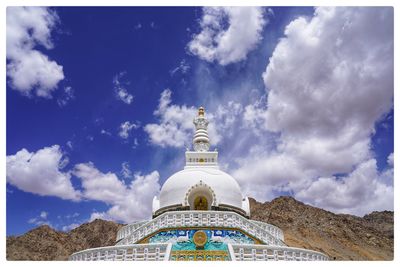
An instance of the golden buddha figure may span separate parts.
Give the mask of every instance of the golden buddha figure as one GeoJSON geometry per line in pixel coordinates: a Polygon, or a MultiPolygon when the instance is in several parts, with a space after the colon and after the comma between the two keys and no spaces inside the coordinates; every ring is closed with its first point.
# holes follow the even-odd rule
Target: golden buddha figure
{"type": "Polygon", "coordinates": [[[194,205],[195,210],[208,210],[208,203],[207,199],[203,196],[199,196],[195,198],[194,205]]]}

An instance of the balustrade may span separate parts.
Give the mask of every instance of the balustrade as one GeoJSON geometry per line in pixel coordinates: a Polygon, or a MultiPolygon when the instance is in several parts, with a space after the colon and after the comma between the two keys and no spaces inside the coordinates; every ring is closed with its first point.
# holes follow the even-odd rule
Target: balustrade
{"type": "Polygon", "coordinates": [[[136,223],[131,225],[127,225],[118,232],[117,245],[124,245],[133,244],[147,236],[163,228],[187,227],[200,226],[210,226],[221,227],[238,228],[243,230],[254,236],[269,245],[273,245],[286,246],[283,241],[283,235],[281,230],[274,226],[256,221],[249,220],[233,212],[209,211],[171,211],[163,214],[151,221],[136,223]]]}
{"type": "Polygon", "coordinates": [[[244,244],[230,244],[234,255],[235,261],[241,261],[272,260],[279,261],[277,260],[294,261],[308,261],[312,260],[325,261],[330,259],[324,254],[319,252],[304,249],[279,246],[258,245],[244,244]]]}
{"type": "Polygon", "coordinates": [[[140,244],[128,245],[116,246],[104,247],[89,249],[74,253],[70,256],[69,260],[80,261],[92,261],[117,260],[121,261],[134,260],[144,260],[148,261],[161,260],[169,259],[169,255],[171,244],[163,243],[158,244],[140,244]]]}

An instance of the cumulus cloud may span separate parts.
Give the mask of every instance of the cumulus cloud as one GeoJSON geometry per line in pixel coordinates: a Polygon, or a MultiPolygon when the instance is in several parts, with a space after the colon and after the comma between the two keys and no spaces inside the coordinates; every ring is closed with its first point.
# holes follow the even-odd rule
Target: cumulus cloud
{"type": "Polygon", "coordinates": [[[56,90],[59,82],[64,79],[63,67],[50,59],[43,53],[34,48],[39,45],[47,49],[53,49],[53,44],[51,38],[51,32],[55,27],[59,20],[57,14],[53,11],[47,8],[41,7],[7,7],[6,30],[6,34],[7,76],[10,80],[11,87],[16,90],[27,96],[32,96],[33,90],[37,97],[51,98],[52,91],[56,90]]]}
{"type": "Polygon", "coordinates": [[[121,72],[117,74],[116,74],[113,79],[114,90],[115,92],[116,98],[122,101],[127,104],[131,104],[133,100],[133,95],[129,94],[126,88],[127,85],[129,85],[129,83],[128,81],[124,81],[122,80],[123,78],[126,74],[126,72],[121,72]]]}
{"type": "Polygon", "coordinates": [[[263,28],[267,21],[264,17],[264,10],[260,7],[203,7],[203,15],[200,21],[201,32],[193,36],[193,39],[188,43],[188,48],[191,53],[198,56],[202,59],[210,62],[215,61],[222,65],[226,65],[246,59],[248,53],[255,48],[262,38],[261,33],[263,28]]]}
{"type": "Polygon", "coordinates": [[[381,182],[377,168],[375,159],[370,159],[358,165],[356,169],[347,176],[343,177],[332,176],[330,177],[320,177],[307,188],[296,193],[296,197],[310,203],[312,203],[332,211],[342,213],[349,213],[361,216],[375,210],[393,210],[394,204],[394,195],[393,186],[388,186],[381,182]]]}
{"type": "Polygon", "coordinates": [[[71,180],[71,176],[69,172],[62,172],[62,170],[68,162],[58,145],[54,145],[50,147],[46,147],[35,152],[30,152],[26,149],[22,149],[15,154],[7,156],[6,161],[6,170],[7,182],[23,191],[45,196],[53,196],[76,201],[80,199],[80,192],[74,189],[71,180]]]}
{"type": "MultiPolygon", "coordinates": [[[[196,107],[183,105],[179,106],[180,105],[171,104],[171,96],[172,94],[170,89],[166,89],[160,94],[159,104],[154,113],[158,118],[160,122],[145,125],[144,130],[148,133],[151,143],[163,147],[190,147],[195,129],[193,122],[193,120],[199,110],[196,107]]],[[[239,102],[230,101],[225,105],[217,105],[215,112],[206,111],[206,116],[209,121],[208,130],[211,145],[216,145],[221,141],[223,134],[221,133],[227,133],[228,138],[233,132],[232,131],[243,111],[243,107],[239,102]]]]}
{"type": "Polygon", "coordinates": [[[107,212],[96,212],[91,215],[91,220],[98,218],[116,220],[126,222],[130,222],[141,219],[147,218],[151,216],[151,208],[152,198],[159,193],[160,188],[159,179],[159,173],[154,171],[147,175],[143,175],[136,173],[133,180],[128,185],[121,181],[113,172],[103,173],[96,168],[93,163],[76,164],[73,173],[82,181],[83,195],[86,199],[101,201],[112,206],[107,212]]]}
{"type": "Polygon", "coordinates": [[[394,180],[394,155],[392,152],[387,158],[387,164],[386,168],[384,168],[380,175],[380,179],[379,180],[381,181],[388,186],[389,186],[393,187],[394,183],[393,178],[394,180]]]}
{"type": "Polygon", "coordinates": [[[93,222],[91,221],[98,219],[107,220],[111,220],[111,219],[107,214],[106,212],[100,212],[94,211],[96,212],[92,212],[89,219],[89,222],[93,222]]]}
{"type": "Polygon", "coordinates": [[[160,120],[159,124],[147,124],[143,129],[149,134],[150,142],[163,147],[169,146],[174,147],[182,147],[190,145],[191,134],[193,133],[193,121],[189,118],[194,118],[197,109],[193,107],[187,107],[186,105],[180,106],[171,104],[171,89],[166,89],[161,94],[158,107],[154,112],[154,113],[160,120]]]}
{"type": "Polygon", "coordinates": [[[294,135],[320,135],[327,136],[344,135],[351,127],[356,127],[362,130],[361,136],[351,135],[358,138],[369,134],[376,120],[391,108],[393,93],[393,8],[331,8],[325,7],[316,9],[314,17],[310,20],[301,17],[293,21],[286,27],[285,32],[286,37],[281,39],[274,51],[263,77],[266,86],[269,90],[266,126],[273,131],[284,131],[294,135]]]}
{"type": "Polygon", "coordinates": [[[138,129],[140,127],[139,123],[135,123],[127,121],[122,123],[121,124],[119,128],[120,128],[120,130],[118,134],[121,138],[126,139],[129,137],[129,134],[132,129],[138,129]]]}
{"type": "Polygon", "coordinates": [[[73,174],[81,179],[82,187],[85,189],[82,193],[85,198],[88,199],[102,201],[107,203],[111,203],[113,201],[121,201],[125,194],[125,186],[123,182],[113,173],[109,172],[104,174],[94,167],[93,163],[83,163],[75,165],[74,169],[73,174]]]}
{"type": "Polygon", "coordinates": [[[35,217],[28,220],[29,225],[30,224],[33,224],[37,226],[46,225],[52,226],[52,225],[48,219],[47,221],[48,212],[44,211],[42,211],[39,215],[35,217]]]}
{"type": "Polygon", "coordinates": [[[266,105],[255,103],[245,107],[244,117],[245,125],[259,134],[270,131],[278,134],[277,145],[273,153],[263,153],[262,148],[255,144],[250,150],[254,151],[247,159],[243,160],[235,173],[242,184],[250,192],[256,192],[261,200],[273,198],[273,190],[279,188],[313,204],[333,210],[357,214],[383,208],[392,209],[392,189],[389,184],[383,181],[383,173],[378,173],[371,149],[371,137],[375,131],[375,123],[393,108],[393,8],[338,8],[322,7],[316,9],[313,18],[300,17],[289,23],[285,30],[285,37],[279,41],[270,59],[263,77],[268,96],[266,105]],[[339,188],[328,196],[314,200],[310,197],[323,185],[339,188]],[[355,190],[355,183],[362,189],[366,178],[361,174],[367,172],[372,175],[368,177],[370,198],[355,190]],[[341,206],[333,206],[333,199],[352,199],[341,206]],[[262,185],[269,186],[270,190],[263,192],[257,189],[262,185]],[[378,196],[378,192],[387,194],[387,201],[378,196]],[[338,181],[337,173],[349,173],[338,181]]]}
{"type": "Polygon", "coordinates": [[[219,132],[220,131],[225,132],[224,136],[229,137],[233,134],[233,131],[228,131],[234,126],[236,121],[237,121],[238,117],[242,116],[243,112],[243,108],[241,103],[236,102],[232,101],[230,101],[225,105],[220,105],[218,106],[216,111],[212,115],[210,120],[211,122],[215,122],[216,126],[209,126],[212,127],[218,127],[219,132]]]}
{"type": "MultiPolygon", "coordinates": [[[[29,152],[25,149],[21,150],[14,155],[7,156],[7,182],[23,191],[29,192],[43,196],[55,196],[63,199],[76,201],[89,200],[104,202],[112,207],[106,212],[96,212],[91,215],[91,219],[98,218],[127,222],[147,218],[151,216],[151,207],[153,195],[158,195],[160,190],[159,174],[156,170],[148,174],[132,173],[127,163],[123,163],[123,174],[126,179],[129,174],[129,184],[119,179],[117,175],[111,172],[104,173],[98,170],[92,162],[76,164],[72,170],[67,172],[61,172],[68,162],[57,144],[51,147],[46,147],[35,152],[29,152]],[[81,181],[81,191],[75,190],[71,182],[71,173],[81,181]]],[[[29,220],[29,223],[37,225],[50,224],[48,220],[48,212],[42,211],[38,216],[29,220]]],[[[63,216],[68,219],[72,219],[78,217],[79,213],[63,216]]],[[[72,225],[64,226],[63,230],[69,230],[76,226],[72,225]]]]}
{"type": "Polygon", "coordinates": [[[387,160],[387,164],[392,167],[394,166],[394,154],[392,153],[388,156],[387,160]]]}
{"type": "Polygon", "coordinates": [[[244,108],[243,119],[244,126],[248,129],[252,131],[255,135],[259,137],[263,135],[263,133],[267,130],[265,122],[266,118],[266,102],[264,105],[265,100],[262,96],[262,98],[258,100],[254,103],[248,105],[244,108]]]}

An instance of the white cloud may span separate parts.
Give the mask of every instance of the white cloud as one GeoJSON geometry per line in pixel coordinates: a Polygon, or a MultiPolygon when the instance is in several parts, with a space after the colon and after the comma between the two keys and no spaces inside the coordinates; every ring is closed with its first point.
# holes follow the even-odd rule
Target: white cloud
{"type": "Polygon", "coordinates": [[[90,162],[85,164],[76,164],[74,171],[74,175],[81,179],[83,189],[83,196],[87,199],[101,201],[111,205],[111,208],[105,213],[94,212],[91,216],[91,221],[95,218],[118,220],[125,222],[130,222],[141,219],[147,218],[151,216],[151,208],[152,198],[159,193],[160,188],[159,179],[159,174],[156,170],[147,175],[143,175],[136,173],[133,180],[127,185],[122,181],[113,173],[102,173],[90,162]]]}
{"type": "Polygon", "coordinates": [[[33,224],[37,226],[46,225],[48,225],[52,227],[52,225],[48,219],[47,221],[48,212],[44,211],[42,211],[38,216],[30,219],[28,221],[29,224],[33,224]]]}
{"type": "Polygon", "coordinates": [[[203,15],[200,22],[201,32],[193,36],[193,40],[188,45],[190,52],[198,56],[202,59],[211,62],[215,60],[221,65],[225,65],[246,59],[248,53],[255,48],[262,38],[261,34],[263,27],[267,22],[264,16],[264,10],[260,7],[205,7],[203,10],[203,15]]]}
{"type": "Polygon", "coordinates": [[[68,148],[72,150],[73,148],[73,146],[72,141],[67,141],[66,146],[67,144],[68,148]]]}
{"type": "Polygon", "coordinates": [[[51,98],[52,91],[56,90],[59,82],[64,79],[63,67],[50,59],[40,51],[34,49],[36,45],[40,45],[47,49],[53,48],[53,44],[51,38],[51,32],[59,20],[56,13],[47,8],[39,7],[7,7],[6,29],[7,57],[8,62],[7,67],[7,75],[10,79],[11,87],[25,95],[30,96],[34,90],[37,97],[51,98]]]}
{"type": "Polygon", "coordinates": [[[107,214],[106,212],[93,212],[90,217],[89,222],[91,222],[96,219],[108,220],[112,220],[107,214]]]}
{"type": "Polygon", "coordinates": [[[63,160],[63,154],[58,145],[54,145],[50,147],[46,147],[35,152],[30,152],[23,148],[14,155],[10,155],[6,157],[7,182],[23,191],[45,196],[56,196],[64,199],[75,200],[75,201],[80,199],[80,192],[75,190],[72,185],[70,173],[60,171],[67,161],[63,160]]]}
{"type": "MultiPolygon", "coordinates": [[[[233,101],[229,101],[226,105],[219,105],[216,111],[211,115],[210,120],[211,126],[210,124],[210,129],[216,131],[220,133],[224,133],[224,137],[230,137],[235,132],[231,130],[235,124],[243,114],[243,108],[241,104],[233,101]],[[211,129],[215,127],[215,130],[211,129]]],[[[223,137],[219,134],[217,134],[219,139],[223,137]]]]}
{"type": "Polygon", "coordinates": [[[380,181],[375,159],[370,159],[357,166],[357,168],[346,177],[320,177],[307,188],[296,193],[296,197],[306,202],[322,206],[326,209],[336,212],[345,213],[349,213],[362,216],[375,210],[393,210],[394,203],[393,186],[386,185],[380,181]]]}
{"type": "Polygon", "coordinates": [[[48,213],[49,212],[43,211],[40,213],[40,217],[43,219],[47,219],[48,213]]]}
{"type": "Polygon", "coordinates": [[[184,58],[180,63],[179,66],[170,71],[170,75],[173,76],[178,72],[180,72],[182,74],[186,74],[190,69],[190,65],[188,65],[188,64],[185,60],[184,58]]]}
{"type": "Polygon", "coordinates": [[[78,227],[79,226],[81,225],[77,223],[71,223],[73,224],[66,225],[62,227],[62,231],[66,232],[74,229],[78,227]]]}
{"type": "MultiPolygon", "coordinates": [[[[140,219],[148,218],[151,214],[151,207],[153,195],[158,195],[160,190],[159,177],[159,173],[156,171],[143,175],[139,173],[133,174],[126,162],[123,165],[123,174],[126,179],[129,174],[129,183],[126,183],[111,172],[103,173],[96,168],[92,162],[76,164],[72,171],[64,172],[60,171],[65,167],[67,161],[63,159],[63,155],[57,144],[53,146],[41,149],[34,153],[31,153],[24,149],[11,156],[7,156],[7,182],[15,186],[24,191],[29,192],[43,196],[55,196],[63,199],[76,201],[87,200],[100,201],[112,206],[107,212],[101,213],[93,213],[90,219],[99,218],[129,222],[140,219]],[[82,191],[78,191],[74,189],[71,183],[71,174],[80,179],[82,191]]],[[[45,224],[50,224],[48,221],[48,212],[42,211],[38,216],[29,220],[29,223],[38,225],[45,224]]],[[[80,213],[69,214],[64,217],[70,219],[78,217],[80,213]]],[[[65,227],[65,229],[71,229],[72,225],[65,227]]]]}
{"type": "Polygon", "coordinates": [[[111,136],[111,133],[108,131],[104,129],[102,129],[101,132],[101,134],[111,136]]]}
{"type": "Polygon", "coordinates": [[[122,79],[126,74],[126,72],[121,72],[114,76],[113,80],[114,90],[117,98],[127,104],[131,104],[133,100],[133,95],[129,94],[126,88],[125,89],[126,85],[129,85],[129,82],[125,81],[122,81],[122,79]]]}
{"type": "Polygon", "coordinates": [[[272,8],[268,8],[267,11],[268,14],[272,16],[275,16],[275,14],[272,8]]]}
{"type": "Polygon", "coordinates": [[[139,123],[135,123],[127,121],[122,123],[121,122],[120,129],[119,133],[118,133],[121,138],[126,139],[129,137],[129,132],[133,129],[138,129],[140,127],[139,123]]]}
{"type": "Polygon", "coordinates": [[[111,218],[112,218],[126,222],[131,222],[136,220],[147,219],[151,217],[151,210],[152,200],[154,196],[159,194],[160,189],[159,178],[159,174],[156,170],[146,175],[141,175],[140,173],[136,173],[133,180],[127,188],[127,194],[124,201],[116,203],[107,212],[111,218]]]}
{"type": "Polygon", "coordinates": [[[132,148],[137,148],[139,144],[138,139],[136,138],[134,138],[133,144],[132,148]]]}
{"type": "Polygon", "coordinates": [[[286,28],[285,33],[286,37],[281,39],[274,51],[263,77],[269,92],[267,117],[266,126],[273,131],[284,131],[294,135],[319,135],[328,136],[343,135],[352,128],[358,128],[362,130],[360,135],[353,135],[358,138],[366,136],[370,133],[376,120],[384,113],[389,111],[392,105],[393,89],[393,10],[389,8],[329,8],[325,7],[316,9],[314,17],[309,21],[304,18],[299,18],[291,22],[286,28]]]}
{"type": "Polygon", "coordinates": [[[387,160],[387,164],[392,167],[394,166],[394,154],[392,153],[388,156],[387,160]]]}
{"type": "Polygon", "coordinates": [[[273,191],[279,192],[286,191],[290,192],[292,190],[302,188],[309,178],[310,173],[304,170],[295,158],[284,154],[276,153],[265,153],[261,146],[257,149],[252,147],[253,152],[249,156],[238,159],[239,161],[239,168],[233,171],[232,174],[238,181],[241,185],[244,193],[260,201],[269,200],[274,196],[273,191]]]}
{"type": "Polygon", "coordinates": [[[123,162],[121,165],[122,169],[121,172],[120,172],[123,177],[123,178],[127,179],[132,177],[132,171],[130,169],[129,163],[127,162],[123,162]]]}
{"type": "MultiPolygon", "coordinates": [[[[179,106],[180,105],[171,104],[171,89],[165,89],[161,94],[158,107],[153,113],[159,118],[159,124],[149,124],[145,125],[144,130],[148,133],[151,143],[163,147],[190,147],[195,129],[193,122],[194,117],[198,114],[198,109],[193,106],[189,107],[185,105],[179,106]]],[[[243,108],[241,104],[230,100],[226,105],[218,105],[215,112],[206,111],[206,116],[209,121],[208,130],[211,145],[217,145],[222,139],[222,132],[228,137],[232,135],[236,123],[243,112],[243,108]]]]}
{"type": "Polygon", "coordinates": [[[86,199],[97,200],[102,201],[107,203],[111,203],[114,201],[121,201],[125,194],[125,186],[123,182],[113,173],[108,173],[104,174],[94,167],[93,163],[77,164],[74,168],[73,174],[81,179],[82,187],[84,188],[83,195],[86,199]]]}
{"type": "Polygon", "coordinates": [[[380,179],[378,179],[387,185],[393,187],[394,181],[393,182],[394,176],[394,155],[392,152],[387,158],[387,167],[383,169],[383,170],[380,175],[380,179]]]}
{"type": "Polygon", "coordinates": [[[78,217],[80,214],[76,212],[72,214],[68,214],[64,216],[66,219],[69,219],[78,217]]]}
{"type": "Polygon", "coordinates": [[[257,103],[244,107],[244,124],[260,136],[271,131],[277,133],[276,146],[273,152],[266,153],[262,146],[255,143],[250,149],[251,153],[246,159],[238,160],[239,168],[234,171],[237,178],[248,192],[255,192],[260,200],[271,199],[274,195],[273,191],[286,191],[315,205],[333,210],[360,214],[385,207],[390,210],[393,197],[390,182],[390,169],[384,173],[377,172],[370,146],[375,124],[385,114],[391,110],[393,103],[393,8],[332,8],[325,7],[316,9],[314,16],[310,19],[301,17],[291,22],[285,29],[285,37],[280,40],[273,53],[263,76],[268,96],[267,105],[257,103]],[[366,191],[371,193],[371,201],[362,206],[366,196],[352,189],[357,185],[363,189],[361,171],[354,171],[355,167],[368,170],[374,176],[368,177],[371,188],[366,191]],[[330,196],[322,197],[312,203],[313,188],[320,188],[322,184],[337,186],[339,191],[333,191],[330,196]],[[346,196],[350,200],[346,206],[333,206],[333,199],[346,196]],[[336,173],[350,173],[338,183],[336,173]],[[377,193],[386,193],[386,197],[378,198],[377,193]],[[270,188],[264,192],[257,188],[270,188]]]}
{"type": "Polygon", "coordinates": [[[168,146],[177,147],[189,146],[194,127],[191,118],[194,118],[197,110],[193,107],[187,107],[186,105],[180,106],[171,104],[171,90],[167,89],[161,93],[158,108],[154,112],[155,115],[159,117],[159,124],[147,124],[143,129],[149,134],[150,142],[152,143],[164,147],[168,146]]]}
{"type": "Polygon", "coordinates": [[[68,86],[64,88],[64,91],[63,96],[62,96],[58,99],[57,100],[57,104],[61,107],[63,107],[67,105],[71,100],[75,98],[74,94],[74,90],[69,86],[68,86]]]}
{"type": "Polygon", "coordinates": [[[255,103],[247,105],[244,109],[243,120],[245,127],[252,130],[256,136],[261,136],[264,132],[266,129],[266,100],[263,96],[262,98],[256,101],[255,103]]]}

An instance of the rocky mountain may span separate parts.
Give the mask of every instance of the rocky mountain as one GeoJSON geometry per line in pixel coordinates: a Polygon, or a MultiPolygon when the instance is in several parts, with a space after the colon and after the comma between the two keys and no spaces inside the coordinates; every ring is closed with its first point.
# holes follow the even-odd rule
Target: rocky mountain
{"type": "MultiPolygon", "coordinates": [[[[304,204],[290,197],[279,197],[270,202],[261,203],[250,198],[251,219],[263,221],[276,225],[284,231],[285,241],[288,245],[320,251],[326,254],[333,260],[393,260],[393,244],[394,239],[393,228],[393,212],[388,211],[374,212],[363,217],[341,214],[336,214],[304,204]]],[[[57,231],[45,225],[32,230],[20,236],[13,236],[7,237],[6,254],[8,260],[65,260],[74,252],[89,248],[114,245],[117,231],[124,225],[97,219],[89,223],[85,223],[69,232],[57,231]]]]}
{"type": "Polygon", "coordinates": [[[97,219],[91,222],[83,224],[67,233],[54,230],[46,225],[41,226],[30,231],[20,236],[15,237],[13,236],[7,237],[6,248],[6,254],[7,260],[67,260],[70,255],[75,252],[84,249],[102,246],[114,246],[117,232],[123,225],[108,221],[97,219]]]}
{"type": "Polygon", "coordinates": [[[290,246],[295,246],[322,252],[329,256],[332,260],[392,260],[394,252],[393,212],[390,211],[374,212],[368,215],[361,217],[343,214],[335,214],[300,202],[291,197],[279,197],[270,202],[260,203],[253,199],[250,199],[251,214],[251,219],[258,220],[270,223],[279,227],[284,231],[285,243],[290,246]]]}

